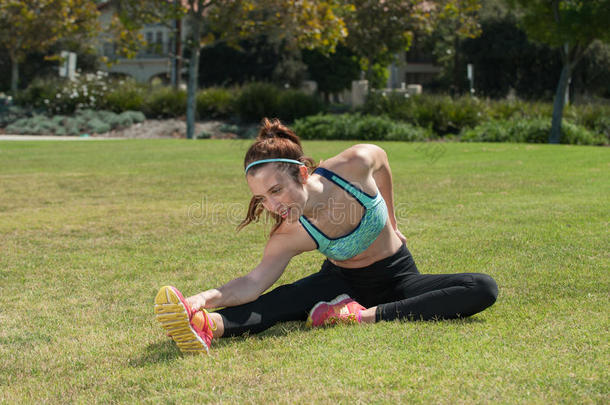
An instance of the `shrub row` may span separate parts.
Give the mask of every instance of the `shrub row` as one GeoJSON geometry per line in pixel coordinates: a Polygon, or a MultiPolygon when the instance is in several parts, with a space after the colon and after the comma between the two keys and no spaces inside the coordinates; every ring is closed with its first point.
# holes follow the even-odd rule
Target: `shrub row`
{"type": "Polygon", "coordinates": [[[32,115],[32,110],[18,106],[11,105],[7,107],[0,109],[0,128],[6,127],[7,125],[20,119],[28,117],[32,115]]]}
{"type": "Polygon", "coordinates": [[[35,115],[32,117],[21,118],[6,127],[6,132],[12,134],[43,134],[66,135],[77,135],[89,133],[104,133],[116,128],[129,126],[135,123],[144,121],[145,117],[143,113],[136,111],[125,111],[119,114],[108,111],[83,110],[70,117],[62,115],[57,115],[51,118],[44,115],[35,115]]]}
{"type": "MultiPolygon", "coordinates": [[[[438,138],[432,131],[403,122],[394,120],[385,116],[375,116],[355,114],[327,115],[312,116],[296,120],[293,126],[294,130],[303,139],[346,140],[378,140],[419,141],[430,140],[438,138]]],[[[464,128],[459,135],[446,137],[466,142],[512,142],[547,143],[549,137],[551,124],[549,119],[543,118],[513,118],[501,120],[491,120],[471,128],[464,128]]],[[[585,145],[603,145],[609,143],[606,137],[591,131],[580,125],[565,121],[562,127],[562,143],[585,145]]]]}
{"type": "MultiPolygon", "coordinates": [[[[514,118],[502,120],[491,120],[473,128],[463,130],[460,137],[460,141],[471,142],[505,142],[548,143],[549,135],[551,128],[551,123],[549,119],[545,118],[514,118]]],[[[561,142],[567,144],[590,145],[603,145],[608,143],[607,138],[600,134],[590,131],[584,127],[570,122],[564,121],[562,125],[562,133],[561,142]]]]}
{"type": "MultiPolygon", "coordinates": [[[[75,81],[64,80],[56,78],[36,79],[17,97],[16,102],[20,105],[28,106],[49,115],[58,114],[71,114],[80,109],[103,109],[118,113],[129,110],[142,111],[148,118],[165,118],[185,116],[187,95],[185,90],[175,90],[170,87],[157,87],[151,88],[129,79],[110,79],[103,73],[79,75],[75,81]]],[[[318,98],[297,90],[289,89],[281,89],[268,83],[250,83],[241,88],[210,88],[200,90],[197,94],[197,111],[200,119],[236,117],[245,122],[258,122],[263,116],[276,117],[288,121],[322,112],[324,105],[318,98]]]]}
{"type": "Polygon", "coordinates": [[[483,122],[486,118],[482,112],[482,103],[474,98],[465,97],[455,100],[448,96],[440,96],[426,95],[406,97],[402,94],[394,93],[385,94],[378,92],[369,95],[361,111],[376,115],[387,115],[388,117],[431,129],[437,134],[441,136],[451,133],[458,134],[463,127],[471,127],[483,122]]]}
{"type": "MultiPolygon", "coordinates": [[[[494,120],[507,120],[515,118],[547,118],[549,122],[552,114],[552,103],[528,102],[520,100],[483,100],[466,96],[454,99],[448,96],[422,95],[406,97],[402,94],[376,92],[370,94],[361,110],[366,113],[377,115],[386,115],[391,118],[432,129],[439,136],[450,134],[458,134],[464,130],[494,120]]],[[[610,105],[596,104],[567,106],[564,113],[566,119],[610,139],[610,105]]]]}
{"type": "Polygon", "coordinates": [[[303,139],[346,140],[381,140],[404,141],[421,141],[432,138],[433,134],[429,130],[393,120],[383,116],[375,116],[355,114],[331,115],[326,114],[306,117],[295,121],[293,127],[296,133],[303,139]]]}
{"type": "Polygon", "coordinates": [[[308,95],[298,90],[281,90],[275,86],[265,83],[252,83],[243,87],[240,93],[236,98],[235,107],[237,113],[242,120],[248,122],[256,122],[260,121],[262,117],[275,117],[285,121],[292,121],[298,118],[304,117],[316,114],[323,110],[323,104],[316,97],[308,95]]]}

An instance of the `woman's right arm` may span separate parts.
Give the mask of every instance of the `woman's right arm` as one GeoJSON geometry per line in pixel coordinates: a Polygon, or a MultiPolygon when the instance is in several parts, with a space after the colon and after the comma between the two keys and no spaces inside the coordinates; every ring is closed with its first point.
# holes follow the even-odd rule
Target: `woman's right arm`
{"type": "Polygon", "coordinates": [[[211,289],[186,299],[194,311],[203,308],[215,308],[240,305],[253,301],[278,280],[283,273],[291,258],[302,252],[289,247],[294,245],[285,234],[276,234],[270,238],[265,248],[261,262],[248,274],[233,280],[218,288],[211,289]]]}

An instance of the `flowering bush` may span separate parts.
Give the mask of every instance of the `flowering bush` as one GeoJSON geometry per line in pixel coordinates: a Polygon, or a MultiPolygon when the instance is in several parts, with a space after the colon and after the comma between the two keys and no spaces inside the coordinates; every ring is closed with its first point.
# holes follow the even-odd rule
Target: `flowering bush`
{"type": "Polygon", "coordinates": [[[77,74],[75,80],[71,80],[56,78],[38,78],[33,81],[28,88],[19,94],[16,100],[18,104],[27,105],[39,110],[42,110],[50,114],[70,114],[79,109],[99,109],[104,103],[105,95],[109,89],[107,78],[108,74],[104,72],[99,71],[95,73],[77,74]]]}

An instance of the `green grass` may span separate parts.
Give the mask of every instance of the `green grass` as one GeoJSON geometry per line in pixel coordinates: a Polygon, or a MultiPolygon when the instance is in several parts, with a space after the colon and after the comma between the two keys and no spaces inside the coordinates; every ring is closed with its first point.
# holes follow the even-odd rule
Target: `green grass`
{"type": "MultiPolygon", "coordinates": [[[[155,321],[151,306],[158,287],[171,283],[189,295],[220,284],[248,271],[260,259],[268,227],[256,224],[235,235],[234,228],[244,214],[249,195],[240,167],[248,141],[141,141],[95,142],[0,142],[0,402],[15,403],[165,402],[282,403],[610,403],[609,298],[610,149],[606,148],[544,145],[498,144],[425,144],[383,143],[392,164],[399,223],[422,273],[485,272],[495,277],[501,291],[495,306],[467,320],[435,322],[388,322],[372,325],[308,331],[299,323],[281,324],[260,335],[214,341],[211,357],[183,357],[155,321]]],[[[323,258],[315,251],[295,258],[278,283],[288,283],[317,270],[323,258]]],[[[306,152],[317,159],[329,157],[351,144],[346,142],[305,142],[306,152]]]]}

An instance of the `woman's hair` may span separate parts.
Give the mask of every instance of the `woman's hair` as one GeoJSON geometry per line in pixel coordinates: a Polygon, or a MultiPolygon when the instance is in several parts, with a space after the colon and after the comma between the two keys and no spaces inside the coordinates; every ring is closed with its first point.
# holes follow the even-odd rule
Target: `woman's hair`
{"type": "MultiPolygon", "coordinates": [[[[263,118],[257,138],[247,151],[244,160],[244,170],[251,163],[260,160],[266,159],[281,158],[290,159],[302,162],[307,168],[310,173],[318,166],[313,159],[304,155],[299,137],[290,129],[281,123],[279,119],[273,119],[263,118]]],[[[271,162],[254,165],[249,169],[247,174],[253,174],[262,167],[270,164],[275,165],[277,169],[288,173],[295,182],[299,183],[300,165],[292,163],[278,162],[271,162]]],[[[258,222],[260,216],[264,209],[261,198],[252,197],[248,209],[246,217],[237,227],[238,231],[252,222],[258,222]]],[[[275,223],[271,229],[270,236],[274,233],[284,220],[280,216],[274,213],[268,212],[268,216],[274,219],[275,223]]]]}

